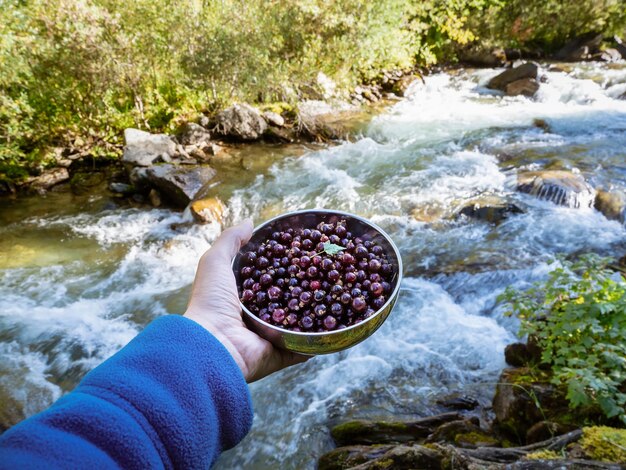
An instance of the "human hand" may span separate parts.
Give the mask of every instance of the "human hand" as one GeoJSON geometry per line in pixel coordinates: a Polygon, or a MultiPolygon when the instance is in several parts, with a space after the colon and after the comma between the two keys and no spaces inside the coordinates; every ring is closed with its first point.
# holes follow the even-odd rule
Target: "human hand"
{"type": "Polygon", "coordinates": [[[200,259],[185,317],[195,321],[204,327],[224,345],[239,366],[247,382],[252,382],[281,369],[307,360],[309,356],[300,355],[274,347],[271,343],[246,328],[242,318],[235,278],[231,266],[231,261],[238,251],[251,237],[253,226],[251,220],[247,219],[240,224],[224,231],[207,252],[200,259]]]}

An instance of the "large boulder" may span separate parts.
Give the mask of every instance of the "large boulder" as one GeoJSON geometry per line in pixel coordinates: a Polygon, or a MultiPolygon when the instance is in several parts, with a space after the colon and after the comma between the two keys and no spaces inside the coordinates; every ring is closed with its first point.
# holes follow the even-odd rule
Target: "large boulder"
{"type": "Polygon", "coordinates": [[[524,79],[537,79],[539,69],[536,63],[528,62],[522,64],[517,67],[508,69],[493,78],[488,82],[487,87],[491,89],[498,89],[496,90],[506,91],[506,86],[515,82],[524,79]]]}
{"type": "Polygon", "coordinates": [[[626,221],[626,193],[619,191],[609,191],[599,190],[596,195],[594,205],[595,209],[602,213],[606,217],[611,220],[616,220],[625,223],[626,221]]]}
{"type": "Polygon", "coordinates": [[[244,103],[245,104],[236,104],[220,112],[216,117],[217,124],[215,130],[221,135],[239,140],[243,140],[247,141],[259,139],[266,131],[268,126],[258,109],[244,103]]]}
{"type": "Polygon", "coordinates": [[[196,145],[203,144],[209,141],[211,136],[209,131],[200,125],[195,123],[190,122],[183,125],[180,130],[178,134],[178,140],[183,146],[196,145]]]}
{"type": "Polygon", "coordinates": [[[558,205],[575,208],[592,207],[594,203],[595,194],[595,190],[587,183],[582,175],[568,171],[547,171],[525,172],[517,175],[517,182],[516,189],[521,192],[535,196],[540,199],[552,202],[558,205]]]}
{"type": "Polygon", "coordinates": [[[176,152],[176,145],[170,136],[163,134],[153,134],[137,129],[129,128],[124,131],[125,144],[122,161],[133,166],[142,166],[147,167],[159,161],[169,161],[176,152]]]}
{"type": "Polygon", "coordinates": [[[579,61],[588,58],[592,54],[597,51],[603,39],[603,35],[592,32],[573,39],[564,45],[555,55],[555,59],[565,61],[579,61]]]}
{"type": "Polygon", "coordinates": [[[216,173],[214,169],[207,165],[189,166],[166,164],[161,164],[146,168],[135,168],[131,173],[130,177],[132,183],[139,187],[147,187],[157,189],[164,198],[171,203],[179,207],[185,207],[190,203],[201,188],[205,184],[214,177],[216,173]]]}

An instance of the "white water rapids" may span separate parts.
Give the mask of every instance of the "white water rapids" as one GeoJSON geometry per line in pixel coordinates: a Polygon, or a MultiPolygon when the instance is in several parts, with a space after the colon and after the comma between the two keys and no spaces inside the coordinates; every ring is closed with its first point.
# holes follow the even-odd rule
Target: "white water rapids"
{"type": "MultiPolygon", "coordinates": [[[[248,183],[234,184],[226,196],[228,225],[251,215],[257,224],[279,212],[316,207],[334,208],[362,214],[384,227],[401,248],[407,271],[400,298],[390,318],[377,333],[357,347],[338,354],[314,358],[307,363],[282,371],[251,386],[255,410],[254,429],[240,445],[223,455],[216,468],[313,468],[318,457],[333,447],[328,428],[346,419],[374,417],[417,417],[440,411],[434,400],[450,392],[463,391],[488,404],[503,363],[503,346],[515,340],[516,322],[505,316],[495,297],[509,284],[523,286],[544,276],[556,254],[590,252],[622,256],[626,250],[626,229],[594,210],[565,208],[515,191],[512,183],[518,170],[556,169],[578,170],[593,187],[626,189],[626,101],[616,98],[626,91],[626,67],[591,64],[574,65],[569,73],[541,71],[547,77],[534,101],[523,97],[504,97],[482,86],[497,70],[464,71],[427,76],[425,84],[414,83],[409,97],[374,119],[357,141],[277,160],[248,183]],[[525,210],[496,225],[465,218],[446,218],[430,223],[414,219],[415,209],[450,214],[467,200],[483,192],[506,196],[525,210]],[[532,125],[535,119],[545,120],[548,131],[532,125]]],[[[4,424],[39,411],[75,385],[86,372],[119,349],[156,316],[183,311],[197,260],[219,233],[219,225],[171,225],[184,222],[186,215],[169,210],[109,209],[103,196],[90,196],[68,207],[62,195],[50,194],[47,209],[37,208],[42,202],[18,202],[0,209],[0,400],[5,403],[0,419],[4,424]]]]}

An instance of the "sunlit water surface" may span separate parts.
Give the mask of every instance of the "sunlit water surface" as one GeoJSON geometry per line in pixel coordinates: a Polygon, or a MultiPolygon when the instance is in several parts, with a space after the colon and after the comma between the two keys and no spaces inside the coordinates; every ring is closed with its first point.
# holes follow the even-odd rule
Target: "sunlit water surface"
{"type": "MultiPolygon", "coordinates": [[[[580,171],[594,187],[626,189],[626,102],[616,98],[626,91],[626,66],[575,65],[569,73],[548,72],[536,99],[501,96],[483,87],[496,70],[467,71],[435,74],[412,86],[410,96],[371,121],[356,141],[329,148],[308,150],[252,151],[244,156],[245,178],[237,171],[230,180],[227,175],[215,191],[228,203],[227,225],[251,215],[257,223],[280,212],[315,207],[335,208],[362,214],[384,227],[401,248],[406,268],[400,299],[388,321],[374,336],[349,351],[314,359],[251,385],[256,419],[251,433],[239,446],[223,455],[216,468],[312,468],[320,455],[333,447],[328,428],[349,418],[418,417],[441,411],[434,401],[444,394],[461,390],[488,404],[500,371],[504,366],[503,347],[515,339],[516,321],[505,316],[495,297],[508,285],[524,286],[545,276],[555,255],[592,251],[615,256],[626,251],[626,228],[593,210],[560,207],[514,191],[515,174],[522,170],[565,169],[580,171]],[[525,210],[497,225],[453,216],[463,203],[483,192],[507,197],[525,210]],[[548,131],[532,125],[535,119],[545,120],[548,131]],[[438,217],[414,219],[416,211],[438,217]]],[[[4,403],[0,418],[4,424],[35,413],[72,388],[85,373],[123,346],[153,318],[184,309],[197,260],[221,231],[217,223],[201,226],[186,223],[189,215],[166,210],[119,208],[102,192],[80,197],[62,191],[41,199],[0,202],[0,399],[4,403]]]]}

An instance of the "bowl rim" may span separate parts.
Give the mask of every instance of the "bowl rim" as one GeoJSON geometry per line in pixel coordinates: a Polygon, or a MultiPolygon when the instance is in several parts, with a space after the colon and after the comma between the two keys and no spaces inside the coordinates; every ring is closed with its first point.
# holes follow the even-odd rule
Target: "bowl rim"
{"type": "MultiPolygon", "coordinates": [[[[241,308],[247,317],[264,326],[279,333],[307,337],[325,336],[344,333],[350,330],[360,327],[378,316],[390,306],[390,304],[395,303],[399,294],[402,279],[403,267],[401,255],[399,250],[389,235],[380,227],[376,224],[360,216],[345,211],[326,209],[303,209],[284,213],[267,220],[253,229],[251,239],[259,231],[274,222],[291,216],[308,213],[317,213],[334,214],[353,218],[371,227],[384,237],[392,248],[397,261],[398,269],[397,277],[395,287],[383,306],[367,319],[342,329],[338,329],[324,332],[299,332],[277,327],[262,320],[253,313],[238,299],[241,308]]],[[[234,274],[234,265],[237,254],[232,261],[231,265],[234,274]]],[[[242,251],[243,245],[238,252],[242,251]]]]}

